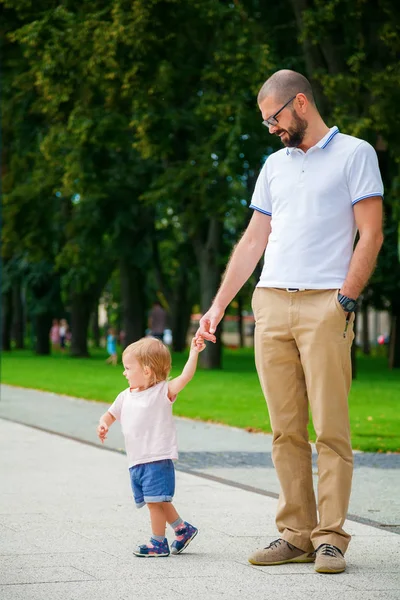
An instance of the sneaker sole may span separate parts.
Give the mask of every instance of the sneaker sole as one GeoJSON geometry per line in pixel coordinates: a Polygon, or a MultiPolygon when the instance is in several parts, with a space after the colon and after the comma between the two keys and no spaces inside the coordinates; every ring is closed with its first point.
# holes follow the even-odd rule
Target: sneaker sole
{"type": "Polygon", "coordinates": [[[341,573],[345,571],[345,567],[341,569],[332,569],[321,567],[319,568],[315,568],[315,572],[319,573],[328,574],[334,574],[341,573]]]}
{"type": "Polygon", "coordinates": [[[154,558],[163,557],[167,557],[171,554],[170,553],[156,554],[142,554],[134,552],[133,553],[136,557],[145,558],[154,558]]]}
{"type": "Polygon", "coordinates": [[[315,562],[315,558],[305,558],[297,557],[299,558],[280,561],[272,562],[264,562],[256,561],[248,558],[248,562],[254,565],[259,566],[275,566],[284,564],[295,563],[311,563],[315,562]]]}
{"type": "Polygon", "coordinates": [[[198,530],[196,530],[196,532],[188,539],[183,547],[178,551],[174,552],[174,549],[171,549],[171,554],[176,555],[177,555],[183,552],[185,549],[196,536],[198,532],[198,530]]]}

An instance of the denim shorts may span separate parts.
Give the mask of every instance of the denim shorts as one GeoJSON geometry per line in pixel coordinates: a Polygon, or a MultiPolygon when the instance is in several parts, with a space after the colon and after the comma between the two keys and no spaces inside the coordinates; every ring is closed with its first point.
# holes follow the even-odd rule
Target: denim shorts
{"type": "Polygon", "coordinates": [[[133,466],[129,469],[132,489],[137,508],[143,507],[146,503],[165,502],[171,502],[175,491],[175,471],[173,461],[169,459],[157,461],[133,466]]]}

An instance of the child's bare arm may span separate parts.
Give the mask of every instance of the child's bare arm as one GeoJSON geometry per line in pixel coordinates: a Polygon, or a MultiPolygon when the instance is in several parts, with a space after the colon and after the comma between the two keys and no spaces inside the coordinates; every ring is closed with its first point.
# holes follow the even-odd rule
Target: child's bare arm
{"type": "Polygon", "coordinates": [[[168,397],[171,399],[175,397],[187,384],[193,377],[196,371],[199,353],[205,349],[205,344],[202,337],[192,339],[189,357],[187,362],[181,374],[177,377],[171,380],[168,384],[168,397]]]}
{"type": "Polygon", "coordinates": [[[109,412],[107,410],[107,412],[103,414],[100,418],[98,427],[97,428],[97,434],[102,443],[104,443],[105,438],[106,439],[109,428],[114,422],[116,420],[114,416],[109,412]]]}

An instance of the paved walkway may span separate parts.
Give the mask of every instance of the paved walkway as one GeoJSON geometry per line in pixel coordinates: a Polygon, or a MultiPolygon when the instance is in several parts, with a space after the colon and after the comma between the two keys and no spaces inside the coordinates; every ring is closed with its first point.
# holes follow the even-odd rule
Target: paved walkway
{"type": "MultiPolygon", "coordinates": [[[[184,469],[207,450],[206,463],[218,462],[217,466],[195,465],[199,473],[177,472],[176,505],[183,517],[199,526],[200,534],[184,554],[164,560],[139,560],[132,555],[132,547],[147,540],[149,531],[147,509],[136,510],[132,502],[125,455],[35,429],[32,425],[54,430],[93,442],[95,438],[90,432],[104,406],[46,394],[3,386],[0,404],[0,428],[0,599],[5,600],[46,600],[50,598],[65,600],[93,600],[103,596],[110,600],[152,599],[159,597],[169,600],[186,597],[211,600],[219,598],[238,600],[248,596],[264,599],[273,597],[314,600],[336,600],[340,596],[347,600],[400,600],[399,564],[400,536],[387,530],[351,521],[345,525],[353,537],[347,556],[348,572],[335,576],[317,575],[311,565],[285,565],[274,568],[254,567],[247,562],[247,555],[255,548],[276,537],[274,518],[277,499],[250,490],[208,479],[208,475],[221,474],[221,469],[230,469],[231,480],[240,485],[235,472],[244,470],[254,477],[248,479],[252,486],[260,487],[259,475],[269,469],[268,465],[246,468],[237,466],[240,453],[247,459],[252,453],[261,454],[268,445],[269,436],[248,434],[238,430],[180,419],[178,425],[183,457],[188,453],[184,469]],[[230,456],[233,467],[220,467],[221,454],[230,456]],[[24,420],[32,426],[14,423],[7,419],[24,420]]],[[[108,443],[118,449],[121,440],[116,425],[108,443]]]]}
{"type": "MultiPolygon", "coordinates": [[[[249,433],[240,429],[181,418],[176,418],[177,423],[180,458],[177,468],[198,472],[257,489],[276,496],[280,490],[271,457],[272,435],[249,433]]],[[[106,404],[38,391],[3,385],[0,396],[0,417],[6,418],[57,432],[101,446],[95,433],[99,417],[107,408],[106,404]]],[[[352,495],[349,514],[365,521],[372,520],[392,531],[400,533],[400,454],[356,453],[352,495]]],[[[124,442],[118,423],[111,428],[105,447],[123,450],[124,442]]],[[[316,474],[315,455],[314,452],[314,471],[316,474]]]]}

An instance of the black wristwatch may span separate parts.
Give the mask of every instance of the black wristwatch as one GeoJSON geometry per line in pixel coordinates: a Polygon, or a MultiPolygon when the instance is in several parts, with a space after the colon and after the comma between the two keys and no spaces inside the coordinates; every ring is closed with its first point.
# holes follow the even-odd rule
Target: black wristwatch
{"type": "Polygon", "coordinates": [[[344,311],[349,312],[353,312],[356,310],[357,306],[357,301],[353,299],[338,293],[338,300],[344,311]]]}

